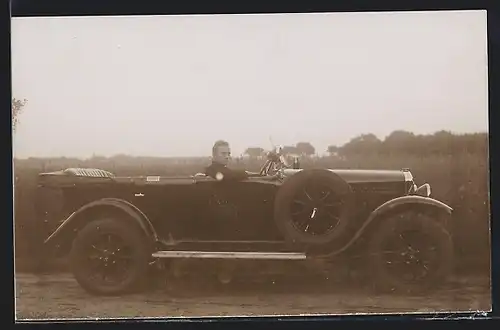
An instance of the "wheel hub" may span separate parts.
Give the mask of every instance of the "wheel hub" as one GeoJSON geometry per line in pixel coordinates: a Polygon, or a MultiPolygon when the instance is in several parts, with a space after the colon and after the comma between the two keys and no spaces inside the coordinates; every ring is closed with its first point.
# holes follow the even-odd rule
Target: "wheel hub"
{"type": "Polygon", "coordinates": [[[119,249],[113,250],[108,250],[106,249],[102,251],[101,254],[98,259],[104,262],[105,266],[106,266],[110,263],[112,264],[116,264],[117,260],[116,253],[119,252],[119,249]]]}

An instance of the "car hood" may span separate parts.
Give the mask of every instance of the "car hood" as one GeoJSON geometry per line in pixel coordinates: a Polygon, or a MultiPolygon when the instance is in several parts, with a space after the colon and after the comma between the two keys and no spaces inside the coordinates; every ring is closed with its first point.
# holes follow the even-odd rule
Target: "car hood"
{"type": "MultiPolygon", "coordinates": [[[[411,181],[412,179],[411,173],[409,171],[397,170],[364,170],[354,169],[356,170],[348,169],[327,169],[335,173],[345,180],[350,183],[373,182],[390,182],[407,181],[411,181]]],[[[285,176],[290,176],[303,170],[301,169],[285,169],[285,176]]]]}

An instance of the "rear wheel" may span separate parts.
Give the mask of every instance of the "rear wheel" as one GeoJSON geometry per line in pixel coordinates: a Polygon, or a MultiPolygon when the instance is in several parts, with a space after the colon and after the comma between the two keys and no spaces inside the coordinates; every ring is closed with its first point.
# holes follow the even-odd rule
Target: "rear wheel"
{"type": "Polygon", "coordinates": [[[74,241],[70,255],[70,265],[74,276],[80,286],[90,293],[100,295],[117,295],[132,292],[144,288],[148,274],[150,255],[148,240],[139,228],[113,218],[91,221],[78,234],[74,241]]]}
{"type": "Polygon", "coordinates": [[[451,236],[441,223],[428,214],[416,211],[406,211],[384,219],[371,237],[369,244],[369,255],[367,261],[370,266],[371,273],[374,277],[376,289],[386,291],[408,293],[424,292],[430,289],[437,288],[445,282],[452,269],[453,247],[451,236]]]}

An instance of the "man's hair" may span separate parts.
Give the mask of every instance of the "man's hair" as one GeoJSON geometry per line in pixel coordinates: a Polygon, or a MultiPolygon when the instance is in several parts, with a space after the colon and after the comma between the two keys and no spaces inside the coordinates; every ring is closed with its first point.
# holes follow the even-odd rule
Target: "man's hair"
{"type": "Polygon", "coordinates": [[[226,141],[223,140],[219,140],[215,142],[212,149],[212,155],[215,155],[216,153],[218,148],[224,146],[229,146],[229,143],[226,141]]]}

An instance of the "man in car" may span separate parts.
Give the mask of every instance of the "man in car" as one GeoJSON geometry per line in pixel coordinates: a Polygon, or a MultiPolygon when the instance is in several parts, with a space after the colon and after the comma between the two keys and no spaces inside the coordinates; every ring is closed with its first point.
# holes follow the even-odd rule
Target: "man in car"
{"type": "Polygon", "coordinates": [[[229,169],[227,166],[229,162],[231,156],[231,152],[230,148],[229,143],[223,140],[217,140],[213,146],[212,151],[212,164],[205,169],[205,174],[219,181],[225,181],[230,180],[232,181],[243,180],[249,177],[250,173],[242,170],[229,169]]]}

